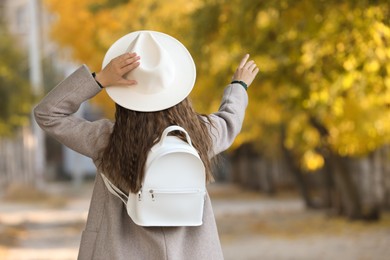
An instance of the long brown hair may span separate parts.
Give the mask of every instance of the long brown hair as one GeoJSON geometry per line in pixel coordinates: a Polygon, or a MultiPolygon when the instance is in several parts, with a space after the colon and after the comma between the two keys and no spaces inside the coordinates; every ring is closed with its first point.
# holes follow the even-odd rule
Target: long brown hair
{"type": "MultiPolygon", "coordinates": [[[[135,193],[140,190],[142,181],[144,176],[144,168],[149,150],[159,138],[165,128],[171,125],[178,125],[184,128],[190,135],[192,143],[197,150],[206,168],[206,179],[208,182],[213,180],[211,169],[211,162],[209,156],[211,153],[212,142],[207,125],[211,123],[207,116],[200,115],[195,112],[188,97],[178,104],[165,110],[154,112],[140,112],[129,110],[116,104],[115,124],[107,146],[101,151],[101,168],[106,176],[123,191],[127,193],[129,191],[135,193]]],[[[181,133],[174,132],[175,135],[184,138],[181,133]]]]}

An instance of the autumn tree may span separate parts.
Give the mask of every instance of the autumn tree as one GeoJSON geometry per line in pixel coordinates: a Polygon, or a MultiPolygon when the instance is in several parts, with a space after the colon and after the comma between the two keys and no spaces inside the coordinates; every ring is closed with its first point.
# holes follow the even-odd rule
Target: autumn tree
{"type": "MultiPolygon", "coordinates": [[[[250,120],[246,120],[243,134],[240,138],[240,142],[254,142],[262,153],[271,157],[277,155],[279,146],[298,180],[302,180],[301,176],[304,170],[314,170],[325,167],[342,199],[340,204],[342,213],[352,218],[362,218],[363,214],[359,193],[346,164],[348,158],[367,154],[389,143],[390,121],[390,98],[389,69],[390,51],[389,5],[384,1],[329,1],[323,2],[301,1],[270,1],[266,2],[232,1],[218,1],[204,4],[196,13],[194,20],[197,43],[201,43],[196,50],[198,59],[211,61],[203,69],[211,69],[222,60],[225,68],[216,72],[214,79],[221,82],[226,79],[226,68],[243,48],[255,54],[255,58],[262,68],[261,86],[250,89],[250,100],[257,105],[248,107],[250,120]],[[205,30],[202,19],[209,21],[209,25],[205,30]]],[[[313,204],[306,197],[307,205],[313,204]]],[[[309,193],[302,189],[305,196],[309,193]]]]}
{"type": "MultiPolygon", "coordinates": [[[[196,87],[191,96],[199,111],[206,113],[218,109],[221,91],[229,81],[236,64],[244,53],[249,52],[260,66],[260,75],[248,90],[250,103],[242,133],[236,140],[235,147],[245,143],[251,143],[266,157],[287,160],[297,179],[302,181],[304,172],[322,169],[331,181],[330,189],[335,190],[342,198],[338,205],[341,213],[352,218],[361,218],[364,214],[361,203],[361,197],[347,165],[349,158],[366,155],[390,143],[390,8],[386,0],[370,1],[366,0],[352,1],[295,1],[291,0],[271,1],[223,0],[216,1],[204,0],[193,1],[179,0],[166,1],[138,0],[129,1],[86,0],[45,0],[49,8],[59,16],[53,28],[53,37],[65,47],[71,48],[75,58],[88,64],[92,70],[98,70],[106,50],[117,38],[131,31],[144,29],[159,30],[173,35],[188,46],[197,64],[197,80],[196,87]]],[[[299,182],[305,201],[310,206],[310,196],[304,184],[299,182]]],[[[105,106],[112,103],[102,96],[96,100],[105,106]]]]}

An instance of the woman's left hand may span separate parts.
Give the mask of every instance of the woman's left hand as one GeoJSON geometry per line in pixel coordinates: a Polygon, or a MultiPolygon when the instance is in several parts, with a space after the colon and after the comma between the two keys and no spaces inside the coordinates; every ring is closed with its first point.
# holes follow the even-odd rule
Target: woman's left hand
{"type": "Polygon", "coordinates": [[[252,83],[259,71],[259,69],[256,64],[252,59],[248,63],[249,54],[246,54],[242,59],[232,78],[233,81],[242,81],[247,84],[248,88],[249,87],[251,83],[252,83]]]}
{"type": "Polygon", "coordinates": [[[125,53],[111,60],[105,67],[105,68],[96,74],[95,78],[103,87],[114,86],[123,86],[134,85],[138,83],[134,80],[127,79],[123,77],[125,74],[133,70],[139,66],[140,62],[139,63],[140,57],[135,53],[125,53]]]}

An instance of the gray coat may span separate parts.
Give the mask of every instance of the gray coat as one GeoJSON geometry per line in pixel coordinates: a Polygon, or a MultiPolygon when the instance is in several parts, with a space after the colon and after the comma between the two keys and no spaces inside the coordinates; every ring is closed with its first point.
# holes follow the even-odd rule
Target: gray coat
{"type": "MultiPolygon", "coordinates": [[[[86,226],[82,234],[78,259],[134,259],[159,260],[163,259],[180,260],[203,259],[223,259],[222,252],[214,216],[209,197],[206,199],[202,226],[196,227],[143,227],[135,225],[128,215],[124,204],[107,190],[100,175],[97,173],[86,226]]],[[[106,145],[110,134],[113,128],[113,122],[107,119],[90,122],[72,115],[79,109],[81,103],[93,97],[101,91],[85,64],[78,69],[61,83],[46,96],[34,110],[36,121],[46,132],[68,147],[91,158],[99,166],[99,151],[106,145]]],[[[241,129],[248,100],[247,94],[243,87],[238,84],[231,84],[225,89],[219,111],[210,115],[211,119],[216,127],[209,130],[213,139],[214,154],[218,154],[229,147],[241,129]]]]}

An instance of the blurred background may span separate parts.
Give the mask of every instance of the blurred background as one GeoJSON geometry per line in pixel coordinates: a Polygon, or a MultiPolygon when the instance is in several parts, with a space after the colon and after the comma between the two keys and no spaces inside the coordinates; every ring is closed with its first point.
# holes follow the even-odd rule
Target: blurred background
{"type": "MultiPolygon", "coordinates": [[[[92,71],[99,71],[105,52],[114,41],[125,34],[137,30],[157,30],[170,34],[184,43],[193,55],[197,68],[197,82],[191,97],[199,113],[210,113],[218,109],[221,96],[243,54],[250,53],[260,68],[260,73],[248,91],[250,101],[242,131],[231,149],[222,155],[221,163],[215,173],[217,182],[209,186],[224,253],[226,259],[387,259],[390,254],[390,5],[388,0],[301,0],[257,1],[241,0],[109,0],[0,0],[0,259],[76,259],[80,238],[86,219],[95,173],[91,160],[71,151],[40,131],[31,116],[32,107],[54,86],[85,62],[92,71]]],[[[80,108],[79,115],[89,120],[113,116],[114,105],[103,92],[80,108]]]]}

